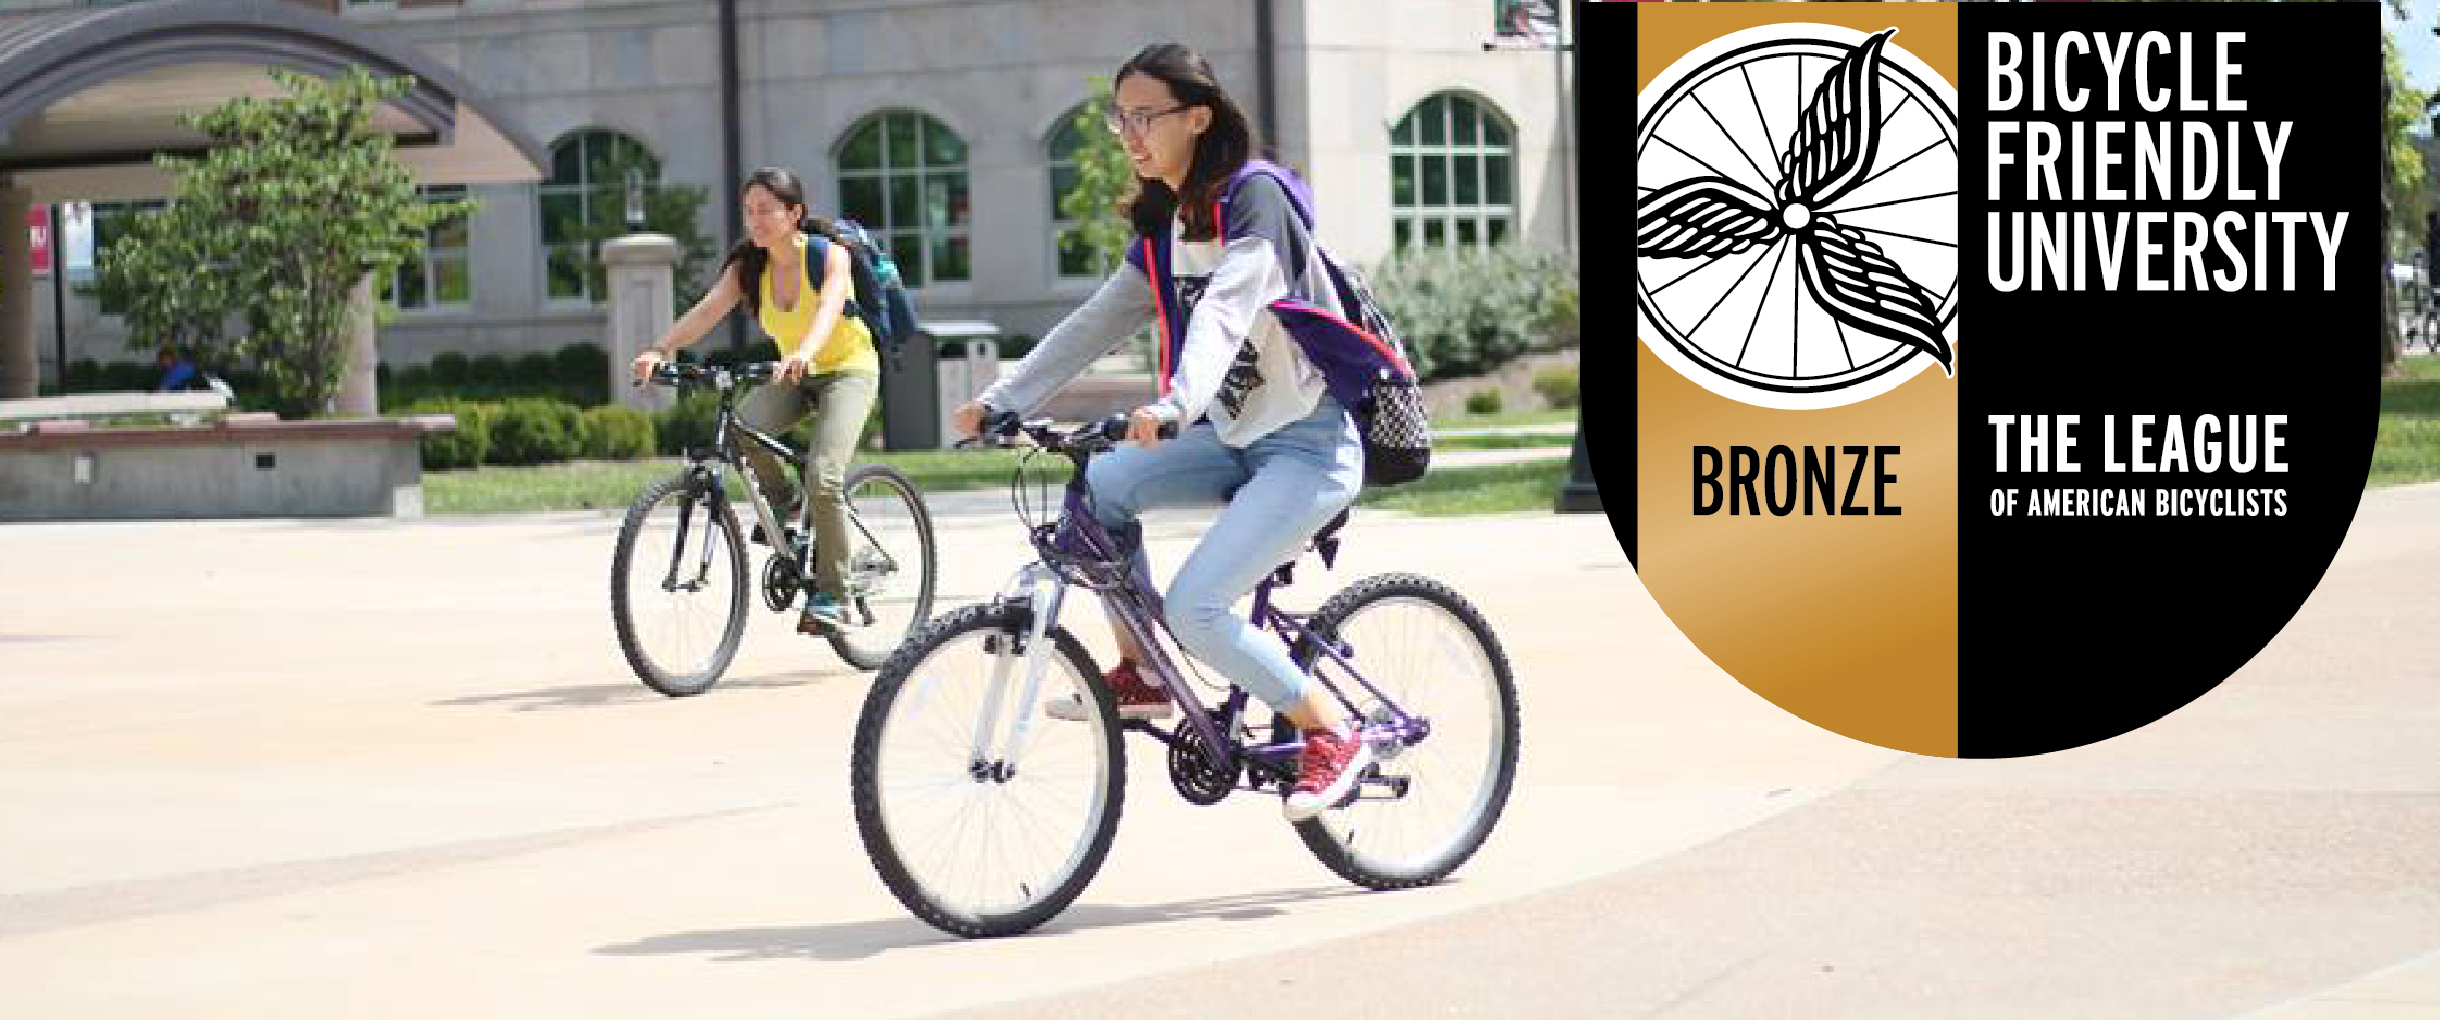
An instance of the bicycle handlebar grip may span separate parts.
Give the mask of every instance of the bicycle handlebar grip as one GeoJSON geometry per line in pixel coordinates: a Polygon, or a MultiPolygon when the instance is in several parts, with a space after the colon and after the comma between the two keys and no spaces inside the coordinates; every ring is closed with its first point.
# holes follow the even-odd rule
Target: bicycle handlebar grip
{"type": "Polygon", "coordinates": [[[1014,437],[1022,427],[1021,415],[1013,411],[996,411],[987,415],[982,424],[982,436],[1014,437]]]}

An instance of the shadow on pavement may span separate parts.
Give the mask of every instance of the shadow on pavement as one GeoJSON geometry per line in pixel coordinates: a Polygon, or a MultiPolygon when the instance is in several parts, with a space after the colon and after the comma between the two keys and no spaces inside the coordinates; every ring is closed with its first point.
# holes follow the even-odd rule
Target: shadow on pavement
{"type": "MultiPolygon", "coordinates": [[[[653,936],[635,942],[598,948],[596,954],[618,956],[709,954],[715,963],[787,960],[853,961],[871,958],[887,951],[993,940],[969,940],[947,935],[910,916],[809,926],[736,929],[653,936]]],[[[1038,938],[1094,929],[1190,920],[1258,921],[1286,913],[1282,906],[1367,894],[1366,890],[1344,886],[1325,886],[1136,906],[1081,904],[1072,907],[1025,938],[1038,938]]]]}
{"type": "MultiPolygon", "coordinates": [[[[521,712],[578,709],[667,700],[671,699],[638,683],[576,686],[469,696],[433,702],[436,707],[466,707],[504,705],[521,712]]],[[[724,678],[703,694],[712,696],[725,689],[785,689],[819,684],[834,674],[820,672],[792,672],[749,678],[724,678]]]]}

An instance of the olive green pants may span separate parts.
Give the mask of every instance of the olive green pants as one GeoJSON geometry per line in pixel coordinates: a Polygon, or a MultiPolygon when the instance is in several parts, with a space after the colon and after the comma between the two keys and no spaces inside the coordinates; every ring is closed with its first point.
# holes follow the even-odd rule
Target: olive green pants
{"type": "MultiPolygon", "coordinates": [[[[776,381],[760,386],[738,411],[746,424],[769,435],[784,436],[810,413],[816,417],[806,456],[803,496],[811,509],[814,536],[816,581],[822,591],[844,599],[843,575],[852,549],[843,494],[843,476],[854,455],[878,393],[879,375],[857,371],[804,376],[794,387],[776,381]]],[[[777,512],[784,513],[796,500],[781,486],[786,475],[774,457],[750,442],[739,444],[763,482],[763,494],[777,512]]]]}

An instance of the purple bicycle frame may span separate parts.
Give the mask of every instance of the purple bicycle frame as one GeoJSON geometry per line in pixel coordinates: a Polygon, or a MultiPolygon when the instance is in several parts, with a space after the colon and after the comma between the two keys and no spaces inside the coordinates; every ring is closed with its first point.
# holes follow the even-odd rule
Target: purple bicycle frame
{"type": "MultiPolygon", "coordinates": [[[[1105,584],[1092,577],[1084,579],[1145,652],[1152,674],[1171,694],[1183,717],[1177,728],[1166,731],[1142,719],[1127,722],[1124,728],[1146,733],[1173,747],[1190,726],[1208,763],[1216,769],[1228,767],[1220,725],[1197,697],[1186,696],[1186,678],[1155,634],[1165,629],[1159,594],[1139,586],[1115,540],[1093,514],[1081,469],[1070,479],[1052,548],[1043,552],[1115,564],[1118,579],[1105,584]]],[[[1407,747],[1429,737],[1429,721],[1408,714],[1360,672],[1339,640],[1320,640],[1299,616],[1282,611],[1272,604],[1271,592],[1290,581],[1292,563],[1278,568],[1256,587],[1252,622],[1278,636],[1293,651],[1300,638],[1312,638],[1315,646],[1387,710],[1380,718],[1363,719],[1363,733],[1368,742],[1394,741],[1407,747]]],[[[1286,741],[1248,746],[1243,750],[1252,761],[1276,768],[1302,752],[1301,736],[1286,741]]],[[[1351,717],[1363,718],[1344,690],[1322,673],[1318,657],[1309,674],[1335,696],[1351,717]]],[[[1245,708],[1250,695],[1234,684],[1216,717],[1233,723],[1245,708]]]]}

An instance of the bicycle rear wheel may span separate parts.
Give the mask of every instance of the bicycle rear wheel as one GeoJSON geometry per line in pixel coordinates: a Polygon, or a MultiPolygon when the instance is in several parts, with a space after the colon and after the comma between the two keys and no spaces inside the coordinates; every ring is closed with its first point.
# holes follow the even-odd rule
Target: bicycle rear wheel
{"type": "MultiPolygon", "coordinates": [[[[1375,783],[1362,784],[1358,800],[1294,825],[1303,842],[1333,873],[1370,889],[1395,889],[1431,884],[1449,875],[1481,847],[1504,809],[1513,781],[1521,726],[1509,662],[1486,621],[1466,599],[1439,582],[1409,573],[1368,577],[1340,591],[1315,612],[1308,626],[1320,637],[1339,641],[1350,662],[1403,711],[1429,722],[1429,735],[1411,744],[1374,739],[1378,776],[1406,781],[1403,796],[1375,783]]],[[[1391,716],[1390,711],[1350,678],[1342,687],[1378,732],[1391,716]]],[[[1310,672],[1324,656],[1312,639],[1300,641],[1294,659],[1310,672]]],[[[1334,663],[1325,672],[1343,674],[1334,663]]]]}
{"type": "Polygon", "coordinates": [[[645,491],[629,509],[618,534],[610,578],[611,603],[620,647],[636,676],[652,689],[674,698],[701,693],[719,678],[736,653],[747,614],[748,579],[745,552],[732,516],[711,500],[699,477],[685,471],[645,491]]]}
{"type": "Polygon", "coordinates": [[[858,826],[871,863],[892,893],[915,915],[943,931],[968,937],[1014,936],[1042,924],[1071,903],[1101,866],[1117,828],[1126,771],[1115,707],[1084,649],[1065,630],[1054,630],[1039,700],[1020,704],[1026,660],[1018,639],[1030,631],[1030,612],[1020,607],[990,604],[964,608],[926,624],[885,663],[868,692],[856,732],[851,769],[851,790],[858,826]],[[1079,693],[1093,709],[1081,723],[1047,719],[1041,701],[1079,693]],[[1024,713],[1027,733],[1016,754],[1002,752],[1017,713],[1024,713]]]}
{"type": "Polygon", "coordinates": [[[932,526],[926,506],[912,482],[896,470],[879,464],[858,467],[845,478],[842,491],[851,510],[846,578],[851,611],[867,614],[864,627],[831,632],[827,638],[841,658],[862,671],[876,669],[928,618],[934,594],[937,566],[932,526]]]}

